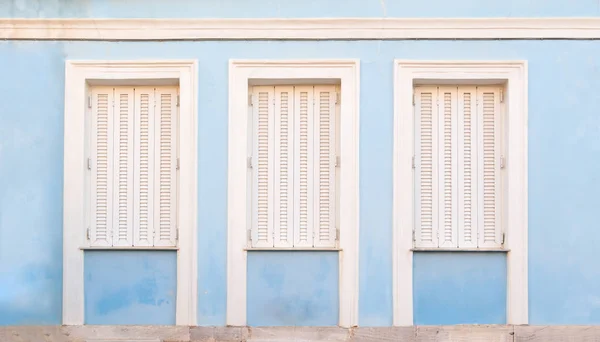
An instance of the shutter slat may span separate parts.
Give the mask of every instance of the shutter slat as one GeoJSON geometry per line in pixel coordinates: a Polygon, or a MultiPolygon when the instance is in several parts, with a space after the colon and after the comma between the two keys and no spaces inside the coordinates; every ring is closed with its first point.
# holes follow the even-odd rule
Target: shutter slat
{"type": "Polygon", "coordinates": [[[176,246],[177,214],[177,176],[177,138],[178,116],[176,102],[177,91],[173,88],[155,88],[155,95],[156,104],[154,121],[155,127],[155,180],[154,199],[155,203],[154,210],[154,246],[176,246]]]}
{"type": "Polygon", "coordinates": [[[113,177],[113,160],[111,159],[114,139],[113,132],[113,109],[112,104],[114,93],[113,88],[106,88],[102,87],[93,89],[92,100],[93,105],[92,112],[91,149],[91,156],[92,162],[91,169],[91,207],[92,211],[90,229],[90,246],[112,246],[112,237],[113,215],[112,209],[113,195],[112,191],[113,177]]]}
{"type": "Polygon", "coordinates": [[[136,110],[135,115],[136,128],[135,145],[135,157],[134,164],[136,168],[134,184],[134,246],[154,246],[154,184],[155,176],[154,171],[155,163],[155,159],[154,155],[155,151],[155,125],[154,88],[148,87],[135,87],[135,106],[136,110]]]}
{"type": "Polygon", "coordinates": [[[314,193],[314,133],[313,129],[314,125],[314,91],[313,87],[304,86],[306,87],[295,86],[295,128],[295,148],[294,159],[295,169],[294,186],[295,192],[294,199],[295,203],[294,222],[294,247],[313,247],[314,225],[314,207],[313,203],[314,193]]]}
{"type": "Polygon", "coordinates": [[[438,128],[437,87],[420,87],[415,89],[415,169],[415,207],[416,211],[415,220],[415,247],[438,247],[438,152],[438,137],[437,132],[438,128]]]}
{"type": "Polygon", "coordinates": [[[459,160],[458,199],[458,207],[459,247],[476,248],[478,244],[478,233],[477,229],[478,225],[478,186],[477,182],[478,176],[478,152],[479,148],[477,143],[478,121],[478,117],[476,109],[476,97],[477,95],[475,87],[459,87],[459,99],[458,120],[459,137],[458,156],[459,160]]]}
{"type": "Polygon", "coordinates": [[[439,206],[440,210],[439,215],[439,227],[438,225],[439,246],[444,248],[457,247],[457,178],[458,174],[457,169],[457,137],[458,133],[457,126],[457,87],[440,87],[438,90],[438,109],[439,159],[438,163],[439,177],[439,206]]]}
{"type": "Polygon", "coordinates": [[[479,181],[478,186],[480,202],[479,205],[479,247],[497,247],[501,246],[501,232],[499,207],[500,201],[499,192],[500,188],[499,184],[500,178],[500,140],[499,93],[497,89],[482,88],[478,88],[478,115],[480,120],[479,125],[479,145],[481,148],[479,155],[479,181]]]}
{"type": "Polygon", "coordinates": [[[273,201],[274,189],[273,168],[274,122],[274,87],[254,87],[253,91],[255,99],[253,107],[253,193],[252,209],[253,221],[251,234],[252,236],[252,247],[273,247],[273,218],[274,214],[273,201]]]}
{"type": "Polygon", "coordinates": [[[274,190],[275,194],[274,207],[274,247],[292,247],[294,239],[294,232],[293,216],[294,208],[293,204],[294,186],[293,158],[294,146],[294,136],[293,132],[294,118],[294,88],[291,86],[281,87],[275,87],[275,142],[274,146],[275,150],[274,190]]]}
{"type": "Polygon", "coordinates": [[[336,232],[335,221],[335,192],[334,194],[335,185],[335,91],[334,87],[328,86],[314,86],[315,99],[314,146],[315,150],[314,155],[315,187],[314,194],[315,219],[314,224],[315,234],[314,247],[335,247],[336,232]]]}

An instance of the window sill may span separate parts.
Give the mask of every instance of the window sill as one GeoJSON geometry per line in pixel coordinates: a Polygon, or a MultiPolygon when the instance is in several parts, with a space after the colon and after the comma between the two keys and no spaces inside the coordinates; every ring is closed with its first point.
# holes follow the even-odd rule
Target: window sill
{"type": "Polygon", "coordinates": [[[93,246],[95,247],[88,246],[84,246],[79,248],[81,250],[102,250],[106,251],[117,250],[121,251],[126,250],[141,250],[156,251],[175,250],[175,251],[179,250],[179,247],[165,246],[108,246],[93,246]]]}
{"type": "Polygon", "coordinates": [[[318,247],[312,247],[314,248],[306,247],[304,248],[300,247],[296,248],[276,247],[262,247],[258,248],[256,247],[254,248],[244,248],[244,251],[303,251],[307,252],[314,251],[342,251],[342,249],[340,248],[318,247]]]}
{"type": "Polygon", "coordinates": [[[436,248],[422,247],[420,248],[412,248],[411,251],[416,252],[498,252],[505,253],[510,252],[510,249],[498,248],[487,248],[489,249],[483,248],[436,248]]]}

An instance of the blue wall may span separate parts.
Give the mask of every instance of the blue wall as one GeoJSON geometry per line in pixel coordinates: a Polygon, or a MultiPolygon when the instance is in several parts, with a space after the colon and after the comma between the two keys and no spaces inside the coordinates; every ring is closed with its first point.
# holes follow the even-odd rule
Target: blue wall
{"type": "Polygon", "coordinates": [[[426,252],[414,254],[413,275],[413,299],[414,323],[418,325],[484,324],[506,324],[506,255],[502,253],[442,253],[426,252]]]}
{"type": "Polygon", "coordinates": [[[248,252],[247,285],[247,312],[248,326],[337,326],[339,316],[338,269],[338,252],[279,252],[248,252]]]}
{"type": "MultiPolygon", "coordinates": [[[[392,324],[392,144],[393,101],[392,86],[393,59],[508,59],[529,60],[529,315],[531,324],[600,324],[600,269],[591,263],[600,259],[598,217],[600,182],[600,46],[598,41],[323,41],[319,42],[265,41],[243,42],[0,42],[0,75],[11,82],[0,83],[0,312],[0,324],[59,324],[61,315],[62,163],[63,137],[64,59],[125,59],[178,58],[197,59],[199,63],[199,174],[198,237],[199,255],[198,324],[203,325],[225,325],[226,291],[227,96],[228,62],[229,58],[290,59],[315,58],[356,58],[361,60],[360,131],[360,227],[359,324],[363,326],[383,326],[392,324]]],[[[452,319],[453,310],[439,313],[418,312],[424,323],[452,319]]],[[[463,271],[467,265],[440,257],[438,261],[429,260],[428,264],[444,263],[463,271]]],[[[482,263],[487,256],[475,254],[467,263],[482,263]]],[[[432,289],[445,286],[447,279],[427,284],[432,289]]],[[[591,2],[579,1],[573,7],[593,8],[591,2]]],[[[252,268],[265,269],[271,262],[264,259],[265,264],[250,264],[252,268]]],[[[452,283],[465,276],[458,271],[452,283]]],[[[497,279],[504,270],[485,279],[497,279]]]]}
{"type": "Polygon", "coordinates": [[[176,251],[86,251],[84,259],[85,286],[85,324],[117,324],[122,325],[143,324],[153,324],[164,325],[175,324],[176,284],[176,251]]]}

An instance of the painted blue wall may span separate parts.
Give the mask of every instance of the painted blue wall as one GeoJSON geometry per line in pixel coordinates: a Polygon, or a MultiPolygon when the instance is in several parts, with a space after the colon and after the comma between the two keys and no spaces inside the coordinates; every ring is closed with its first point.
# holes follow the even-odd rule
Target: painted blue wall
{"type": "Polygon", "coordinates": [[[506,255],[502,253],[454,253],[450,252],[442,253],[427,252],[414,254],[413,269],[413,298],[414,324],[419,325],[485,324],[506,324],[506,255]]]}
{"type": "Polygon", "coordinates": [[[279,252],[248,252],[247,285],[247,318],[249,326],[337,326],[339,316],[338,267],[338,252],[279,252]]]}
{"type": "Polygon", "coordinates": [[[176,278],[177,268],[175,251],[86,251],[84,256],[85,324],[122,325],[146,325],[150,324],[159,325],[166,325],[175,324],[176,289],[177,285],[176,278]]]}
{"type": "Polygon", "coordinates": [[[510,0],[500,1],[458,0],[450,2],[443,0],[415,1],[407,0],[217,0],[175,0],[166,2],[162,0],[89,0],[83,1],[61,0],[5,0],[0,3],[0,17],[87,17],[110,18],[144,17],[155,18],[238,18],[242,17],[253,18],[276,17],[290,18],[313,17],[521,17],[599,16],[600,12],[600,4],[595,0],[510,0]]]}
{"type": "MultiPolygon", "coordinates": [[[[383,326],[392,324],[392,144],[393,102],[392,75],[394,58],[411,59],[528,60],[529,67],[529,315],[531,324],[600,324],[600,270],[592,261],[600,259],[598,217],[600,202],[600,73],[600,42],[596,41],[353,41],[291,42],[275,41],[231,42],[0,42],[0,75],[9,82],[0,82],[0,324],[59,324],[61,311],[61,261],[64,59],[127,59],[176,58],[197,59],[199,63],[199,145],[198,266],[199,276],[199,325],[225,325],[226,291],[227,96],[228,62],[229,58],[290,59],[313,58],[356,58],[361,60],[360,131],[360,226],[359,324],[363,326],[383,326]]],[[[481,262],[482,255],[476,255],[467,262],[481,262]]],[[[453,313],[447,310],[444,317],[434,319],[449,319],[453,313]]],[[[578,1],[574,8],[589,2],[578,1]]],[[[445,286],[441,282],[429,286],[445,286]]]]}

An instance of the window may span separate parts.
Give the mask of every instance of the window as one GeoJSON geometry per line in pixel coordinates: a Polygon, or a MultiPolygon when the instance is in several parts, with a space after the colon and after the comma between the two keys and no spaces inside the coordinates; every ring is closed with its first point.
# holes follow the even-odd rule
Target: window
{"type": "Polygon", "coordinates": [[[286,247],[290,248],[333,247],[337,246],[336,213],[337,203],[336,192],[337,182],[336,163],[339,147],[337,129],[339,110],[336,104],[337,92],[335,85],[303,86],[255,86],[251,88],[251,108],[252,118],[249,123],[252,127],[250,146],[251,188],[251,225],[250,243],[252,247],[286,247]]]}
{"type": "Polygon", "coordinates": [[[88,126],[89,158],[89,230],[87,236],[91,247],[175,247],[177,238],[178,131],[178,89],[174,87],[121,87],[92,87],[88,106],[90,112],[88,126]]]}
{"type": "Polygon", "coordinates": [[[502,214],[502,170],[504,166],[502,104],[502,88],[495,86],[424,86],[415,88],[415,153],[414,157],[415,207],[415,233],[414,244],[418,248],[501,248],[503,243],[502,214]]]}

